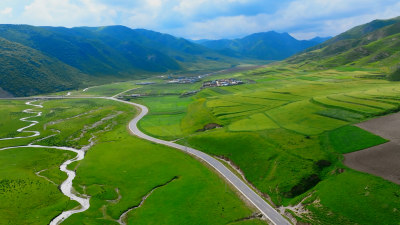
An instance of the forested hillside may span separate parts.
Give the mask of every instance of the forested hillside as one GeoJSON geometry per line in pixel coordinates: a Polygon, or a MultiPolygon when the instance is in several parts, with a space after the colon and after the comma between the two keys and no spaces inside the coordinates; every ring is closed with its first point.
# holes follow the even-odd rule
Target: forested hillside
{"type": "Polygon", "coordinates": [[[1,64],[0,69],[0,87],[12,95],[21,96],[32,95],[45,92],[60,91],[76,87],[88,81],[89,76],[82,73],[78,70],[56,59],[44,55],[38,51],[28,47],[0,38],[0,60],[1,64]]]}

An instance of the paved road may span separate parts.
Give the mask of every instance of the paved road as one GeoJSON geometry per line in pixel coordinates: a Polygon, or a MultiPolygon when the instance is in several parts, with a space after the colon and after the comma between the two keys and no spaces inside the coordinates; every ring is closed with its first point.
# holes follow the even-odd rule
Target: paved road
{"type": "Polygon", "coordinates": [[[70,97],[56,96],[48,97],[44,96],[42,97],[20,98],[8,98],[12,100],[25,99],[68,99],[91,98],[98,98],[107,99],[120,102],[132,105],[142,110],[141,111],[140,114],[130,121],[129,126],[130,131],[135,135],[139,137],[147,140],[152,142],[164,145],[181,150],[198,158],[209,164],[227,180],[248,200],[266,217],[275,225],[290,225],[289,221],[287,220],[270,205],[263,199],[257,194],[246,184],[237,176],[224,165],[219,161],[212,157],[198,150],[171,142],[155,138],[147,135],[142,132],[138,129],[137,124],[149,111],[147,107],[136,103],[120,100],[113,97],[70,97]]]}
{"type": "Polygon", "coordinates": [[[108,98],[108,99],[130,104],[137,107],[141,109],[140,114],[132,120],[131,120],[129,124],[129,128],[131,132],[139,137],[155,143],[161,144],[178,149],[195,156],[199,158],[210,165],[215,169],[223,176],[239,191],[257,208],[261,211],[261,213],[269,219],[273,224],[278,225],[286,225],[291,224],[271,206],[257,194],[246,184],[225,166],[221,162],[210,156],[198,150],[171,142],[163,140],[158,139],[147,135],[142,132],[138,129],[137,124],[148,112],[148,108],[142,105],[113,98],[108,98]]]}

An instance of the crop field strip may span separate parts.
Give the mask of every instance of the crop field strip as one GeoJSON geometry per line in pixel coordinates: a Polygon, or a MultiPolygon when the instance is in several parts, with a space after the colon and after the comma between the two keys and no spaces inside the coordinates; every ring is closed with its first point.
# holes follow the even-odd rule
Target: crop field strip
{"type": "MultiPolygon", "coordinates": [[[[341,95],[339,99],[345,101],[353,102],[356,103],[371,107],[373,107],[384,110],[391,110],[395,109],[397,104],[386,103],[378,101],[372,99],[362,98],[362,96],[357,97],[359,96],[355,95],[355,96],[348,95],[341,95]]],[[[333,98],[335,98],[334,96],[333,98]]]]}
{"type": "Polygon", "coordinates": [[[347,96],[353,98],[357,100],[365,100],[373,102],[381,102],[387,104],[396,106],[400,105],[400,101],[392,100],[390,100],[383,96],[373,95],[371,95],[363,92],[361,93],[349,93],[344,96],[347,96]],[[386,98],[387,100],[384,99],[386,98]]]}
{"type": "Polygon", "coordinates": [[[371,104],[371,102],[360,100],[357,101],[356,99],[342,95],[331,95],[327,98],[341,102],[353,104],[357,105],[364,106],[371,108],[378,109],[376,110],[381,111],[392,108],[392,107],[382,103],[376,102],[373,104],[371,104]]]}
{"type": "Polygon", "coordinates": [[[372,115],[372,114],[380,112],[381,110],[362,105],[350,103],[348,102],[339,101],[328,96],[323,96],[325,97],[318,97],[313,99],[313,101],[327,107],[330,107],[342,109],[350,111],[357,113],[360,113],[366,115],[372,115]]]}

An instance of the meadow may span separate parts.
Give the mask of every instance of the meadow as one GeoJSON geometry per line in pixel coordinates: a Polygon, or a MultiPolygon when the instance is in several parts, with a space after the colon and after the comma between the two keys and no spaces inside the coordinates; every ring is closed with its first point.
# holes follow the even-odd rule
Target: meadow
{"type": "MultiPolygon", "coordinates": [[[[71,96],[101,96],[99,97],[106,96],[112,96],[116,94],[120,93],[129,89],[132,89],[136,87],[136,85],[137,81],[129,81],[125,82],[121,82],[108,84],[99,86],[95,86],[87,88],[81,90],[71,91],[71,96]]],[[[61,93],[55,93],[58,94],[62,94],[66,96],[67,92],[63,92],[61,93]]]]}
{"type": "Polygon", "coordinates": [[[77,204],[61,193],[56,184],[60,184],[67,176],[59,170],[59,165],[64,161],[74,156],[71,153],[57,150],[19,148],[0,152],[0,206],[1,224],[42,224],[48,222],[64,210],[74,208],[77,204]],[[48,177],[54,184],[35,174],[41,171],[40,175],[48,177]]]}
{"type": "Polygon", "coordinates": [[[27,123],[19,120],[20,119],[24,117],[30,116],[29,114],[21,112],[27,107],[23,104],[20,104],[20,102],[4,100],[5,101],[0,101],[0,108],[2,109],[0,112],[0,118],[3,118],[0,123],[0,137],[2,138],[6,138],[18,136],[27,136],[31,135],[30,133],[26,134],[22,134],[16,131],[18,129],[27,125],[27,123]]]}
{"type": "MultiPolygon", "coordinates": [[[[74,187],[77,191],[91,196],[91,207],[85,212],[71,216],[62,224],[116,224],[122,213],[139,204],[144,196],[157,187],[145,201],[142,206],[129,212],[126,219],[127,224],[197,224],[219,224],[223,223],[246,224],[264,224],[266,222],[256,219],[240,222],[240,219],[253,215],[254,209],[249,208],[227,184],[209,168],[191,157],[179,151],[139,139],[130,135],[126,127],[129,120],[133,118],[136,112],[134,108],[128,105],[104,99],[67,99],[59,100],[42,101],[43,109],[35,109],[43,112],[42,116],[35,119],[41,122],[29,130],[39,130],[42,136],[18,140],[18,146],[32,143],[50,146],[68,146],[78,148],[88,144],[90,138],[95,137],[95,145],[88,151],[84,160],[70,165],[70,169],[76,170],[77,176],[74,181],[74,187]]],[[[40,224],[47,223],[64,210],[75,208],[78,204],[64,196],[57,187],[67,176],[57,168],[66,160],[75,156],[71,152],[58,150],[22,148],[0,151],[0,194],[2,200],[0,204],[0,224],[40,224]]],[[[7,109],[12,119],[16,120],[25,115],[17,112],[24,109],[33,107],[25,105],[23,101],[0,101],[3,107],[7,109]]],[[[8,124],[16,129],[26,124],[12,124],[8,116],[2,124],[8,124]]],[[[16,145],[16,140],[1,141],[3,147],[16,145]]]]}
{"type": "Polygon", "coordinates": [[[383,220],[387,224],[398,224],[400,213],[395,206],[400,200],[397,192],[393,192],[398,186],[381,178],[355,171],[341,164],[344,154],[387,142],[381,138],[352,125],[370,118],[399,111],[400,107],[400,89],[397,83],[375,78],[377,71],[348,67],[327,70],[307,71],[281,64],[258,69],[214,76],[208,79],[229,78],[233,77],[245,81],[245,85],[204,89],[194,95],[186,97],[180,95],[184,92],[198,90],[196,85],[182,85],[179,89],[171,85],[152,85],[134,90],[135,93],[158,93],[131,100],[149,106],[150,112],[139,124],[140,128],[148,134],[194,147],[212,155],[227,158],[240,168],[247,180],[263,193],[269,196],[275,204],[285,206],[298,203],[306,197],[313,200],[303,202],[304,208],[308,210],[308,216],[296,214],[288,210],[286,211],[301,221],[319,224],[346,224],[350,223],[367,224],[376,224],[383,220]],[[355,213],[368,214],[372,208],[380,212],[364,218],[357,217],[355,213]],[[208,124],[219,124],[223,128],[201,131],[208,124]],[[374,205],[373,202],[383,202],[391,198],[391,203],[374,205]],[[376,186],[365,195],[365,188],[376,186]],[[337,204],[342,199],[346,206],[337,204]],[[342,189],[339,196],[337,189],[342,189]],[[358,210],[350,212],[353,207],[358,210]]]}
{"type": "MultiPolygon", "coordinates": [[[[308,214],[300,214],[287,208],[285,212],[300,221],[316,224],[376,224],[382,221],[386,224],[397,224],[400,219],[398,185],[374,176],[352,170],[342,164],[343,154],[356,151],[386,142],[386,140],[352,125],[370,118],[398,111],[400,106],[400,90],[397,83],[373,78],[376,72],[354,68],[341,68],[322,71],[306,71],[288,66],[279,65],[245,71],[214,75],[208,79],[233,78],[244,80],[246,84],[237,86],[201,89],[201,83],[185,84],[167,84],[165,80],[158,79],[154,85],[136,86],[137,81],[118,83],[90,88],[82,95],[101,96],[111,96],[129,90],[126,94],[144,94],[131,100],[149,107],[150,112],[139,124],[140,129],[153,136],[197,148],[209,154],[228,159],[245,174],[246,179],[274,203],[279,206],[297,205],[300,201],[308,214]],[[200,91],[191,95],[182,95],[191,91],[200,91]]],[[[129,209],[140,204],[143,197],[151,193],[141,206],[128,213],[127,224],[218,224],[264,224],[260,219],[240,220],[251,215],[255,211],[244,204],[226,183],[211,170],[193,158],[178,151],[130,136],[126,129],[126,125],[136,112],[132,107],[112,101],[100,99],[68,99],[62,100],[43,101],[43,115],[34,119],[41,122],[32,128],[41,132],[41,137],[1,141],[0,147],[23,145],[50,135],[54,135],[36,143],[44,145],[70,146],[78,148],[88,144],[91,137],[95,136],[96,144],[90,149],[83,161],[72,164],[69,168],[77,171],[74,187],[77,191],[91,196],[91,207],[85,212],[71,216],[64,224],[116,224],[121,215],[129,209]]],[[[42,192],[30,203],[40,203],[42,194],[51,196],[50,201],[35,209],[40,219],[31,221],[29,215],[21,219],[21,224],[28,221],[34,224],[75,205],[59,192],[54,185],[34,174],[41,168],[46,169],[42,174],[58,185],[64,176],[55,167],[72,154],[57,151],[18,149],[19,155],[12,151],[1,151],[0,155],[8,162],[8,153],[22,162],[16,167],[4,166],[2,171],[25,171],[25,178],[40,183],[42,192]],[[27,158],[50,158],[43,154],[52,154],[51,160],[45,162],[32,160],[35,166],[21,164],[27,158]]],[[[3,109],[0,132],[5,138],[16,135],[15,130],[27,124],[18,120],[26,115],[20,111],[30,107],[19,101],[0,101],[3,109]]],[[[8,199],[19,198],[17,193],[7,191],[8,199]]],[[[25,189],[23,194],[37,190],[37,185],[25,189]]],[[[71,96],[81,96],[83,91],[76,91],[71,96]]],[[[4,203],[9,209],[12,204],[11,200],[4,203]]],[[[10,217],[4,216],[5,223],[10,217]]]]}

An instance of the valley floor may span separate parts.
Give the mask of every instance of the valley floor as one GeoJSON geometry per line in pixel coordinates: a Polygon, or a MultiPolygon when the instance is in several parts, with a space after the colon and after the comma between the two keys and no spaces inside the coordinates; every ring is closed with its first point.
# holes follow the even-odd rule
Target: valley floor
{"type": "Polygon", "coordinates": [[[201,87],[201,83],[186,85],[174,85],[159,81],[155,84],[139,88],[125,94],[143,95],[131,100],[149,107],[150,113],[139,124],[140,129],[152,136],[190,146],[212,155],[227,159],[244,173],[246,179],[275,204],[283,206],[287,215],[299,221],[315,224],[396,224],[400,219],[400,212],[398,208],[400,201],[398,185],[378,177],[356,171],[343,164],[344,154],[386,143],[385,139],[352,125],[378,116],[400,111],[400,89],[397,83],[379,79],[380,70],[356,68],[344,68],[315,71],[300,70],[283,64],[249,71],[213,76],[213,79],[233,78],[245,81],[244,85],[203,89],[199,92],[188,96],[182,94],[197,90],[201,87]]]}
{"type": "MultiPolygon", "coordinates": [[[[106,85],[69,93],[69,96],[115,96],[123,92],[124,99],[147,106],[150,112],[138,124],[139,129],[148,135],[197,149],[221,159],[223,163],[233,165],[232,172],[240,174],[263,195],[294,221],[313,224],[397,224],[400,219],[400,188],[397,184],[373,175],[352,169],[342,162],[347,156],[360,150],[387,143],[384,135],[380,137],[354,125],[378,116],[400,111],[400,88],[397,83],[379,79],[379,71],[371,69],[345,68],[316,71],[308,71],[282,64],[253,70],[214,75],[212,79],[233,78],[244,81],[243,85],[200,89],[202,83],[182,84],[169,84],[163,79],[146,80],[156,83],[139,87],[132,82],[106,85]]],[[[135,110],[124,104],[103,99],[65,99],[44,101],[43,116],[37,118],[39,125],[34,126],[43,136],[0,141],[0,148],[27,144],[31,141],[54,134],[51,138],[41,140],[37,144],[79,148],[88,144],[89,139],[94,135],[96,144],[87,152],[86,159],[68,166],[77,173],[73,186],[77,192],[91,196],[91,207],[85,212],[73,215],[63,223],[68,224],[118,224],[121,216],[128,211],[127,224],[230,224],[263,224],[253,213],[222,180],[202,164],[184,153],[130,136],[125,129],[135,110]],[[105,120],[108,116],[117,114],[113,119],[105,120]]],[[[8,175],[2,180],[4,187],[0,193],[6,200],[0,208],[4,221],[10,221],[9,209],[13,209],[14,215],[33,206],[12,199],[22,199],[35,188],[24,183],[47,183],[46,194],[35,192],[38,199],[30,202],[40,205],[31,213],[44,216],[33,222],[48,221],[60,212],[77,206],[63,196],[49,180],[58,185],[66,178],[56,168],[71,155],[55,155],[49,160],[39,160],[40,155],[26,165],[16,164],[6,157],[1,172],[8,175]],[[42,204],[42,195],[53,196],[53,203],[42,204]],[[47,213],[52,210],[49,205],[58,209],[52,215],[47,213]],[[43,170],[40,174],[50,180],[39,177],[34,173],[43,170]],[[17,184],[18,192],[9,191],[17,184]]],[[[22,110],[26,109],[22,101],[0,101],[2,107],[0,133],[2,138],[21,136],[16,130],[26,125],[20,118],[24,117],[22,110]]],[[[0,151],[0,153],[25,163],[23,155],[16,155],[19,151],[0,151]]],[[[28,216],[20,221],[27,221],[33,217],[28,216]]],[[[47,149],[39,154],[51,154],[47,149]]]]}
{"type": "Polygon", "coordinates": [[[57,146],[80,149],[92,141],[96,143],[87,150],[84,160],[72,163],[66,167],[77,174],[73,181],[74,193],[78,196],[90,198],[90,208],[80,213],[70,215],[62,224],[217,224],[225,223],[244,224],[265,224],[258,217],[248,220],[240,220],[252,216],[253,210],[248,208],[231,188],[213,172],[197,161],[181,152],[130,136],[126,129],[126,125],[135,112],[133,108],[125,104],[103,99],[66,99],[41,101],[42,109],[35,109],[30,111],[37,114],[36,123],[25,129],[39,132],[39,136],[15,132],[20,128],[28,125],[19,119],[27,115],[23,111],[26,107],[23,101],[1,100],[3,116],[0,132],[4,139],[0,141],[1,179],[0,191],[1,201],[0,206],[1,224],[47,224],[58,215],[71,209],[79,210],[77,203],[64,196],[57,187],[68,177],[58,169],[61,164],[75,156],[67,151],[59,151],[57,146]],[[33,142],[41,148],[28,145],[33,142]],[[14,146],[27,146],[23,148],[9,148],[14,146]],[[16,139],[13,137],[25,137],[16,139]]]}

